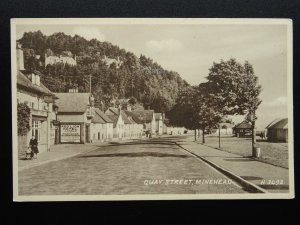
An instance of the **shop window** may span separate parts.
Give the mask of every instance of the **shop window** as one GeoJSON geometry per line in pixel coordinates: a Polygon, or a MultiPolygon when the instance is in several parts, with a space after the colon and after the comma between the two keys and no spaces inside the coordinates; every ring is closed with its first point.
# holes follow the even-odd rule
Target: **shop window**
{"type": "Polygon", "coordinates": [[[41,121],[37,121],[33,120],[32,123],[32,136],[34,136],[36,138],[38,142],[40,142],[41,128],[41,121]]]}

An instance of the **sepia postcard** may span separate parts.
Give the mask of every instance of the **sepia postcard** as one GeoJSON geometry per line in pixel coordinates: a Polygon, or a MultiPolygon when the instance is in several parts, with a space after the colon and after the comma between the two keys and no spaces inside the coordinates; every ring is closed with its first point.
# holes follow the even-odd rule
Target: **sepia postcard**
{"type": "Polygon", "coordinates": [[[11,77],[12,85],[13,187],[13,201],[96,201],[119,200],[173,200],[204,199],[294,199],[293,118],[292,21],[288,19],[230,19],[168,18],[59,18],[47,19],[11,18],[11,77]]]}

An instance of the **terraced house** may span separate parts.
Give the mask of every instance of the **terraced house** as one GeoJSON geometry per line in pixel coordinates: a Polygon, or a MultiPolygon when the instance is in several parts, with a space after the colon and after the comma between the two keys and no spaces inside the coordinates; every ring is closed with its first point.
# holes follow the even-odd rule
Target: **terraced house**
{"type": "Polygon", "coordinates": [[[113,137],[113,121],[102,111],[98,108],[95,108],[95,114],[93,118],[92,119],[91,129],[92,131],[92,141],[95,142],[99,141],[103,142],[104,141],[111,140],[113,137]]]}
{"type": "Polygon", "coordinates": [[[153,133],[151,134],[155,134],[156,129],[155,114],[154,110],[133,110],[132,112],[135,117],[143,124],[143,131],[145,132],[147,131],[153,133]]]}
{"type": "Polygon", "coordinates": [[[23,153],[28,145],[31,137],[34,135],[38,142],[39,152],[49,151],[51,145],[55,144],[58,136],[57,132],[56,121],[56,117],[57,107],[55,103],[57,96],[53,93],[40,82],[40,76],[41,74],[37,71],[33,71],[25,70],[24,65],[23,51],[21,45],[17,44],[17,103],[25,103],[30,109],[30,114],[29,118],[30,122],[30,128],[26,135],[18,136],[18,144],[19,154],[23,153]]]}

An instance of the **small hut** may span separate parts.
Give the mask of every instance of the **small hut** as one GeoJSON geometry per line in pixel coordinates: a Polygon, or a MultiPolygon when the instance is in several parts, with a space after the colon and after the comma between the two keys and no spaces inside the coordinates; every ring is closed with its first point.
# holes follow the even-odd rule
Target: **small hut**
{"type": "Polygon", "coordinates": [[[277,119],[273,121],[266,127],[267,131],[267,137],[268,141],[273,142],[288,142],[288,118],[285,118],[281,119],[277,119]]]}
{"type": "Polygon", "coordinates": [[[233,133],[234,133],[236,137],[247,137],[252,135],[252,125],[246,121],[244,121],[231,128],[233,129],[233,133]]]}

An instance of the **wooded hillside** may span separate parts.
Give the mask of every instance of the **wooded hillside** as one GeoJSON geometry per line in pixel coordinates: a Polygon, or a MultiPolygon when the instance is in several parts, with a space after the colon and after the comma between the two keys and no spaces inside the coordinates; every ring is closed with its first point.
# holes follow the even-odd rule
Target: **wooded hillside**
{"type": "Polygon", "coordinates": [[[179,74],[173,71],[167,71],[151,59],[143,55],[137,56],[108,42],[101,42],[95,39],[89,41],[77,35],[73,36],[67,35],[63,33],[55,33],[49,36],[44,35],[41,31],[25,33],[19,41],[22,45],[24,51],[25,69],[39,71],[41,74],[41,80],[52,92],[64,92],[71,88],[78,88],[79,92],[89,92],[89,77],[90,73],[92,77],[92,91],[95,96],[95,102],[98,107],[102,101],[107,107],[112,98],[129,98],[133,97],[139,102],[143,104],[145,108],[149,107],[158,112],[168,112],[175,103],[179,90],[185,88],[190,85],[181,78],[179,74]],[[45,66],[45,56],[64,56],[76,58],[77,64],[76,66],[60,63],[45,66]],[[118,59],[123,63],[119,66],[114,63],[107,65],[105,62],[105,56],[110,59],[118,59]]]}

